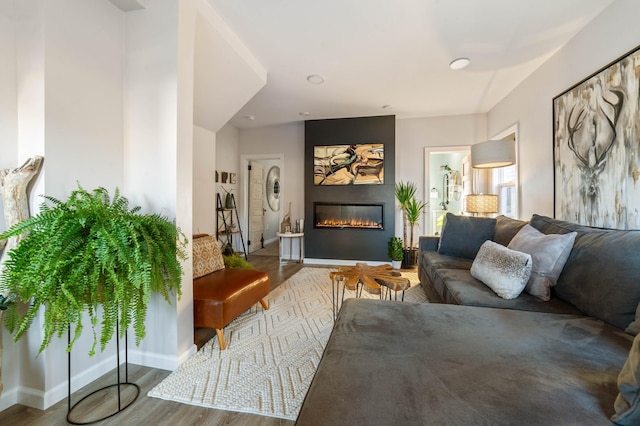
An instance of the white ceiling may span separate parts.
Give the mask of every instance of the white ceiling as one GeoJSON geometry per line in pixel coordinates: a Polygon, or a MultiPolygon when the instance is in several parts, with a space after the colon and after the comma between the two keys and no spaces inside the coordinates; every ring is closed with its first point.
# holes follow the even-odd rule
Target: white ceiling
{"type": "Polygon", "coordinates": [[[236,34],[267,70],[267,83],[230,121],[235,127],[244,128],[285,123],[303,120],[393,114],[400,118],[483,113],[488,111],[614,0],[326,0],[313,2],[305,0],[208,0],[236,34]],[[456,57],[470,57],[472,63],[462,71],[449,70],[448,64],[456,57]],[[305,78],[311,74],[322,74],[326,80],[322,85],[309,84],[305,78]],[[302,111],[310,112],[308,116],[299,115],[302,111]]]}

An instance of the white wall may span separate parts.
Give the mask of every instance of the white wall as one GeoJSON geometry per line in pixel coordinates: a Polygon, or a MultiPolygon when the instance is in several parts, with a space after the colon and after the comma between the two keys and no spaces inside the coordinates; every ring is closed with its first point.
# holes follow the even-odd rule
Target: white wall
{"type": "MultiPolygon", "coordinates": [[[[9,155],[16,163],[34,155],[44,155],[47,173],[42,172],[35,182],[31,198],[32,212],[37,212],[34,203],[40,204],[42,199],[32,195],[45,193],[63,198],[80,182],[90,189],[99,184],[111,189],[122,185],[122,111],[124,22],[122,13],[105,0],[62,0],[53,4],[38,0],[14,2],[15,39],[11,40],[6,33],[2,35],[3,46],[15,49],[15,58],[8,58],[7,69],[13,71],[14,79],[3,80],[3,87],[13,84],[20,90],[3,100],[3,108],[9,111],[8,120],[16,120],[17,126],[1,125],[3,134],[13,134],[13,148],[7,146],[9,155]],[[69,20],[71,14],[78,19],[69,20]]],[[[20,351],[19,382],[9,373],[0,405],[16,402],[44,408],[66,395],[66,339],[54,339],[45,352],[36,358],[42,336],[39,315],[21,344],[6,344],[9,361],[20,351]]],[[[81,385],[98,377],[110,355],[104,352],[89,360],[86,355],[91,344],[91,335],[87,332],[74,348],[74,386],[81,385]]]]}
{"type": "MultiPolygon", "coordinates": [[[[13,18],[15,8],[13,0],[0,0],[0,65],[0,112],[0,150],[2,154],[0,158],[0,169],[18,167],[18,158],[17,127],[17,82],[15,33],[15,26],[13,18]]],[[[4,216],[0,214],[0,229],[4,229],[4,216]]]]}
{"type": "Polygon", "coordinates": [[[215,198],[216,186],[215,182],[216,144],[216,134],[206,129],[194,125],[193,169],[193,233],[199,233],[216,234],[216,202],[215,198]]]}
{"type": "MultiPolygon", "coordinates": [[[[247,156],[256,155],[264,155],[267,159],[270,155],[283,154],[283,160],[281,165],[280,178],[282,192],[280,202],[281,202],[280,219],[289,211],[289,203],[291,203],[291,215],[292,223],[296,219],[304,218],[304,122],[250,129],[239,129],[239,154],[247,156]]],[[[241,188],[246,184],[240,182],[241,188]]],[[[241,205],[242,213],[245,205],[241,205]]],[[[244,172],[240,175],[244,179],[244,172]]]]}
{"type": "MultiPolygon", "coordinates": [[[[157,0],[150,3],[146,10],[126,13],[126,29],[127,33],[125,67],[125,127],[124,131],[125,149],[125,188],[133,205],[142,205],[145,212],[158,212],[175,221],[186,235],[190,235],[192,215],[178,218],[178,142],[187,146],[191,162],[193,122],[192,117],[186,118],[186,134],[182,135],[184,123],[179,123],[178,108],[180,86],[178,65],[179,37],[179,9],[192,5],[190,1],[175,2],[168,0],[157,0]]],[[[183,324],[179,320],[179,302],[173,297],[170,304],[166,303],[162,296],[156,294],[151,297],[146,322],[147,337],[129,354],[134,363],[168,369],[177,367],[181,354],[179,345],[187,328],[192,326],[194,319],[185,313],[183,324]]],[[[182,285],[189,293],[181,300],[188,305],[183,308],[192,312],[191,285],[182,285]]],[[[190,262],[184,262],[184,283],[190,283],[192,279],[190,262]]],[[[192,181],[190,175],[185,190],[192,197],[192,181]]],[[[195,10],[191,10],[189,15],[195,22],[195,10]]],[[[183,106],[191,111],[192,101],[183,106]]]]}
{"type": "MultiPolygon", "coordinates": [[[[0,0],[0,65],[0,115],[0,161],[0,169],[18,167],[17,118],[17,90],[15,28],[13,17],[15,8],[13,0],[0,0]]],[[[17,389],[19,381],[20,370],[16,368],[8,368],[3,369],[2,379],[5,390],[0,398],[0,411],[17,402],[17,389]]],[[[7,332],[0,331],[0,342],[3,346],[3,360],[5,365],[18,365],[20,357],[20,346],[13,343],[12,335],[7,332]]],[[[5,229],[4,214],[0,214],[0,231],[5,229]]],[[[0,200],[0,211],[4,210],[0,200]]]]}
{"type": "MultiPolygon", "coordinates": [[[[396,119],[396,182],[402,181],[415,183],[417,187],[416,195],[418,199],[429,202],[429,195],[425,193],[424,160],[424,147],[430,147],[470,145],[483,141],[487,138],[486,124],[486,115],[482,114],[472,115],[448,116],[406,119],[396,119]]],[[[402,236],[402,216],[399,210],[396,214],[396,236],[402,236]]],[[[427,217],[422,218],[420,230],[416,230],[416,236],[425,233],[425,221],[427,217]]],[[[430,188],[426,188],[428,193],[430,188]]]]}
{"type": "Polygon", "coordinates": [[[597,17],[585,28],[489,112],[488,117],[488,132],[489,136],[499,133],[515,123],[519,123],[519,155],[522,210],[519,217],[527,219],[534,213],[553,216],[553,202],[552,99],[576,83],[640,44],[640,27],[637,23],[637,18],[640,14],[640,2],[633,0],[617,0],[597,17]]]}

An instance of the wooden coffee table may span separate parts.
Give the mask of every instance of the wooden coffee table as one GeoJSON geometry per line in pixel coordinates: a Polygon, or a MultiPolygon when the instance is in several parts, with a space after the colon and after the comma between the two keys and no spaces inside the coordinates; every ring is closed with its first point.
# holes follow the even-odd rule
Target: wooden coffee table
{"type": "Polygon", "coordinates": [[[332,281],[332,299],[334,318],[335,319],[341,303],[344,298],[344,289],[355,290],[358,298],[364,288],[371,294],[379,294],[382,299],[381,286],[387,287],[388,291],[395,290],[397,299],[397,291],[403,291],[402,300],[404,299],[404,291],[410,287],[410,280],[401,276],[400,272],[396,271],[389,265],[371,266],[365,263],[356,263],[356,266],[340,266],[337,271],[330,272],[330,277],[332,281]],[[342,295],[339,294],[341,282],[343,284],[342,295]],[[362,286],[358,289],[358,285],[362,286]]]}

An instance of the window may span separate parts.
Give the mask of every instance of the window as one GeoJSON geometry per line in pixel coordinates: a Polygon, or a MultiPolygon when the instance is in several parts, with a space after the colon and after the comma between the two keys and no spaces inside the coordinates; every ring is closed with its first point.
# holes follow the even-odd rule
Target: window
{"type": "Polygon", "coordinates": [[[491,179],[494,192],[499,195],[499,214],[513,218],[518,218],[518,213],[517,208],[518,204],[517,177],[517,164],[501,168],[493,169],[491,179]]]}

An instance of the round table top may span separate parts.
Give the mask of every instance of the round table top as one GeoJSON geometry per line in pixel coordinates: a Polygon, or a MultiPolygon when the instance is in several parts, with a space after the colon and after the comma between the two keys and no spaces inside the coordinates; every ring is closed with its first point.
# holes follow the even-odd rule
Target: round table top
{"type": "Polygon", "coordinates": [[[303,232],[299,233],[287,232],[284,233],[278,232],[275,234],[279,237],[292,238],[296,237],[300,237],[304,236],[304,234],[303,232]]]}

